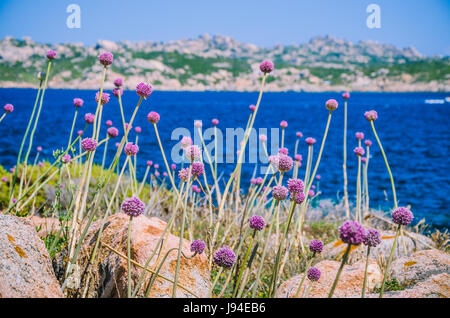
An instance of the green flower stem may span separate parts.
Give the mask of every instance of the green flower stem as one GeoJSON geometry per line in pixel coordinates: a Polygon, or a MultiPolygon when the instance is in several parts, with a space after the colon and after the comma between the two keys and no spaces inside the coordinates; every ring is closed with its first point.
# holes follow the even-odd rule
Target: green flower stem
{"type": "Polygon", "coordinates": [[[68,143],[67,147],[68,149],[71,144],[71,142],[72,138],[75,125],[77,117],[78,111],[78,107],[77,109],[76,107],[74,116],[73,120],[70,134],[68,143]]]}
{"type": "Polygon", "coordinates": [[[344,127],[343,148],[343,166],[344,188],[344,203],[346,214],[346,218],[349,219],[350,217],[350,212],[348,196],[348,188],[347,169],[347,165],[346,167],[347,161],[347,100],[345,100],[344,107],[344,127]]]}
{"type": "Polygon", "coordinates": [[[234,291],[233,292],[233,296],[231,297],[235,298],[239,288],[239,284],[241,280],[244,269],[245,269],[250,251],[253,245],[254,240],[256,232],[256,230],[254,230],[251,240],[248,247],[243,261],[241,265],[240,271],[236,282],[234,291]]]}
{"type": "Polygon", "coordinates": [[[311,258],[307,264],[307,265],[305,269],[304,274],[301,280],[295,295],[295,298],[298,298],[305,279],[307,275],[307,273],[312,264],[313,258],[311,258]]]}
{"type": "Polygon", "coordinates": [[[0,120],[0,124],[6,115],[8,113],[6,112],[1,116],[0,120]]]}
{"type": "MultiPolygon", "coordinates": [[[[356,198],[356,221],[357,219],[360,223],[362,218],[361,213],[361,156],[358,155],[358,165],[357,180],[356,187],[357,191],[356,198]]],[[[359,144],[361,144],[361,142],[359,139],[359,144]]]]}
{"type": "Polygon", "coordinates": [[[387,278],[389,270],[390,265],[392,261],[394,253],[398,238],[399,235],[401,230],[401,225],[399,224],[397,229],[396,234],[394,241],[389,257],[388,261],[385,268],[384,273],[383,279],[380,291],[379,298],[382,298],[384,293],[385,285],[387,278]]]}
{"type": "Polygon", "coordinates": [[[131,234],[132,222],[133,217],[131,214],[129,221],[128,231],[127,244],[127,253],[128,261],[127,259],[128,269],[128,293],[127,291],[128,298],[131,298],[132,285],[131,274],[131,246],[130,242],[131,238],[131,234]]]}
{"type": "Polygon", "coordinates": [[[362,289],[361,298],[365,298],[365,294],[367,281],[367,276],[369,260],[370,252],[370,246],[368,246],[367,249],[366,260],[364,276],[363,286],[362,289]]]}
{"type": "Polygon", "coordinates": [[[332,298],[333,295],[338,282],[343,268],[346,262],[351,248],[351,244],[348,244],[342,259],[342,261],[338,270],[334,281],[328,296],[328,298],[332,298]]]}
{"type": "MultiPolygon", "coordinates": [[[[120,109],[122,121],[124,132],[128,129],[126,129],[126,124],[124,115],[122,103],[121,98],[121,94],[118,94],[118,98],[120,109]]],[[[126,142],[128,142],[127,138],[126,137],[126,142]]]]}
{"type": "Polygon", "coordinates": [[[107,134],[106,139],[107,140],[105,144],[103,156],[102,161],[102,172],[104,167],[106,156],[107,150],[109,138],[107,134]]]}
{"type": "Polygon", "coordinates": [[[371,120],[370,123],[375,136],[382,153],[384,159],[390,178],[393,194],[394,204],[395,210],[398,206],[397,203],[396,192],[395,188],[394,181],[389,165],[388,161],[383,148],[380,140],[376,132],[376,131],[373,120],[371,120]]]}

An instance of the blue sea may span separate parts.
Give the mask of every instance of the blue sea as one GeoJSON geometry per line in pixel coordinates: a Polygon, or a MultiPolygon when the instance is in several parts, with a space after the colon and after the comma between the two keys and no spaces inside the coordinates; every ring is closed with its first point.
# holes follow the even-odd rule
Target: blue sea
{"type": "MultiPolygon", "coordinates": [[[[450,223],[449,202],[449,160],[450,134],[449,130],[450,104],[426,104],[425,99],[445,99],[450,93],[352,93],[348,105],[348,172],[350,196],[353,200],[356,192],[357,159],[352,150],[358,145],[354,134],[361,130],[373,143],[369,168],[369,189],[371,207],[389,209],[392,205],[392,193],[388,175],[381,153],[368,123],[363,116],[364,111],[372,109],[377,111],[379,116],[375,124],[388,158],[395,181],[399,205],[411,205],[416,222],[423,218],[433,227],[447,229],[450,223]]],[[[328,112],[323,105],[327,99],[334,98],[340,101],[339,109],[333,113],[329,132],[319,169],[321,197],[335,199],[342,196],[343,179],[342,174],[342,153],[344,108],[340,93],[264,93],[255,123],[255,129],[267,128],[270,149],[270,128],[279,128],[280,121],[286,120],[289,124],[286,130],[285,145],[293,156],[297,130],[304,134],[297,151],[303,156],[303,170],[306,165],[307,147],[304,140],[307,136],[316,138],[314,163],[317,157],[325,126],[328,112]]],[[[162,116],[158,126],[166,154],[170,158],[171,149],[178,141],[170,139],[174,129],[182,127],[194,131],[193,120],[203,120],[203,130],[211,126],[211,118],[219,118],[219,126],[225,135],[225,128],[245,128],[249,114],[248,105],[256,103],[258,93],[218,92],[155,92],[142,103],[133,126],[142,126],[142,132],[139,137],[138,174],[142,177],[148,159],[160,165],[161,176],[165,170],[153,127],[147,121],[146,116],[151,110],[156,111],[162,116]]],[[[74,113],[73,98],[78,97],[84,99],[85,103],[79,112],[75,132],[84,127],[83,115],[88,112],[95,113],[96,104],[94,100],[95,91],[83,90],[60,90],[48,89],[45,94],[44,102],[30,158],[34,159],[37,145],[43,147],[42,157],[52,161],[52,150],[66,146],[74,113]]],[[[14,166],[22,137],[31,114],[37,90],[31,89],[0,89],[0,104],[12,103],[16,110],[7,116],[0,125],[0,134],[3,138],[0,147],[0,164],[7,168],[14,166]]],[[[111,96],[111,100],[104,108],[102,137],[106,134],[105,120],[110,119],[122,133],[120,112],[117,99],[111,96]]],[[[138,100],[134,91],[125,91],[123,97],[125,116],[129,119],[138,100]]],[[[243,164],[243,179],[247,186],[254,170],[255,164],[243,164]]],[[[235,164],[219,164],[219,174],[222,170],[228,176],[235,164]]],[[[110,142],[108,154],[109,160],[113,156],[115,148],[110,142]]],[[[103,148],[97,154],[97,161],[101,162],[103,148]]],[[[134,141],[134,131],[130,138],[134,141]]]]}

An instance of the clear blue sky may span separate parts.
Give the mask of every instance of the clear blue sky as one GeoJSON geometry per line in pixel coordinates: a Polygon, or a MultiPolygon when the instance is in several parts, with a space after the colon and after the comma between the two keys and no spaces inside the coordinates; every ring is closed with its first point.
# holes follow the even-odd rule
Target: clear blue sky
{"type": "Polygon", "coordinates": [[[264,46],[279,44],[303,43],[314,36],[327,34],[353,41],[370,40],[393,44],[400,47],[413,46],[425,55],[450,55],[450,0],[267,0],[141,0],[0,0],[0,37],[11,36],[19,38],[30,35],[35,41],[48,43],[75,42],[93,44],[97,39],[138,41],[143,40],[165,41],[186,38],[194,38],[203,33],[228,35],[238,40],[264,46]],[[66,7],[72,3],[81,5],[81,29],[66,28],[66,7]],[[381,29],[369,29],[366,25],[366,7],[373,2],[381,7],[381,29]]]}

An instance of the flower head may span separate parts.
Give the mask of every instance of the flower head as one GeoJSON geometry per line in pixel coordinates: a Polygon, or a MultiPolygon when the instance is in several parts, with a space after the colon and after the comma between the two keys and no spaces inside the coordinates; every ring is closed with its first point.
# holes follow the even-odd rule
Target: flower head
{"type": "Polygon", "coordinates": [[[296,154],[294,157],[295,161],[302,161],[302,155],[300,154],[296,154]]]}
{"type": "Polygon", "coordinates": [[[101,64],[105,66],[111,65],[113,62],[113,54],[110,52],[104,52],[99,55],[98,59],[101,64]]]}
{"type": "Polygon", "coordinates": [[[280,148],[278,152],[280,153],[278,154],[288,155],[288,151],[289,153],[288,149],[283,147],[284,148],[280,148]]]}
{"type": "Polygon", "coordinates": [[[138,127],[135,127],[135,132],[138,134],[142,132],[142,128],[140,126],[136,126],[138,127]]]}
{"type": "Polygon", "coordinates": [[[369,110],[371,111],[366,111],[364,114],[365,117],[367,121],[374,121],[376,120],[378,116],[376,111],[374,110],[369,110]]]}
{"type": "Polygon", "coordinates": [[[312,198],[313,196],[314,198],[315,193],[313,189],[310,189],[308,192],[308,197],[312,198]]]}
{"type": "Polygon", "coordinates": [[[287,128],[288,124],[287,121],[284,120],[280,122],[280,127],[284,129],[287,128]]]}
{"type": "Polygon", "coordinates": [[[274,66],[273,62],[269,61],[270,60],[265,60],[260,64],[260,68],[261,72],[265,73],[265,74],[273,72],[274,66]]]}
{"type": "Polygon", "coordinates": [[[160,119],[160,115],[156,112],[152,111],[147,115],[147,118],[149,122],[154,124],[158,123],[160,119]]]}
{"type": "Polygon", "coordinates": [[[403,207],[399,207],[392,212],[392,219],[394,223],[401,225],[408,225],[410,224],[414,217],[412,212],[407,208],[403,207]]]}
{"type": "Polygon", "coordinates": [[[189,170],[188,168],[184,168],[182,169],[178,172],[178,176],[183,182],[187,182],[189,177],[189,170]]]}
{"type": "Polygon", "coordinates": [[[176,166],[177,168],[176,164],[172,163],[174,164],[171,164],[171,168],[172,170],[176,170],[176,166]]]}
{"type": "Polygon", "coordinates": [[[201,176],[204,172],[204,167],[203,163],[199,162],[194,162],[192,165],[191,170],[192,168],[192,174],[197,177],[201,176]]]}
{"type": "Polygon", "coordinates": [[[95,115],[91,113],[86,113],[84,119],[87,124],[91,124],[94,123],[95,119],[95,115]]]}
{"type": "Polygon", "coordinates": [[[73,101],[74,106],[77,108],[82,107],[84,103],[83,99],[79,98],[74,98],[73,101]]]}
{"type": "Polygon", "coordinates": [[[350,96],[349,92],[345,92],[342,94],[342,98],[345,100],[347,100],[351,97],[350,96]]]}
{"type": "Polygon", "coordinates": [[[37,149],[38,152],[41,152],[42,151],[42,147],[40,146],[38,146],[37,149]]]}
{"type": "Polygon", "coordinates": [[[123,81],[122,78],[116,78],[114,81],[114,85],[117,87],[121,87],[123,85],[123,81]]]}
{"type": "Polygon", "coordinates": [[[216,251],[214,254],[214,263],[218,265],[219,266],[226,268],[230,268],[234,265],[236,258],[236,256],[234,252],[226,246],[224,246],[216,251]]]}
{"type": "Polygon", "coordinates": [[[212,118],[212,123],[215,127],[216,126],[219,124],[219,120],[215,118],[213,120],[212,118]]]}
{"type": "Polygon", "coordinates": [[[314,267],[310,267],[307,273],[307,277],[310,281],[315,282],[319,280],[321,275],[321,271],[318,268],[314,267]]]}
{"type": "Polygon", "coordinates": [[[110,138],[114,138],[118,136],[119,132],[117,128],[113,127],[111,127],[107,129],[107,133],[110,138]]]}
{"type": "Polygon", "coordinates": [[[333,111],[337,109],[338,107],[338,102],[334,99],[330,99],[326,101],[326,107],[329,111],[333,111]]]}
{"type": "Polygon", "coordinates": [[[144,213],[145,209],[145,205],[139,198],[135,197],[131,197],[124,200],[121,206],[122,211],[126,214],[130,216],[136,217],[144,213]]]}
{"type": "Polygon", "coordinates": [[[121,87],[117,87],[113,89],[112,92],[113,96],[118,97],[123,95],[123,89],[121,87]]]}
{"type": "Polygon", "coordinates": [[[285,187],[281,185],[276,185],[278,186],[274,186],[272,190],[272,195],[275,199],[279,201],[284,200],[287,198],[288,194],[288,189],[285,187]]]}
{"type": "Polygon", "coordinates": [[[138,84],[136,88],[136,92],[138,96],[145,98],[149,97],[152,92],[152,87],[150,84],[146,84],[142,82],[138,84]]]}
{"type": "Polygon", "coordinates": [[[261,185],[263,182],[263,178],[259,177],[255,179],[255,184],[257,185],[261,185]]]}
{"type": "Polygon", "coordinates": [[[193,191],[197,193],[200,193],[201,191],[201,190],[198,186],[194,185],[193,184],[191,188],[192,190],[193,191]]]}
{"type": "Polygon", "coordinates": [[[256,107],[256,106],[252,104],[252,105],[249,106],[249,110],[252,112],[255,111],[256,107]]]}
{"type": "Polygon", "coordinates": [[[322,252],[324,245],[322,241],[318,240],[311,240],[309,244],[309,248],[311,252],[320,253],[322,252]]]}
{"type": "MultiPolygon", "coordinates": [[[[102,91],[101,100],[101,105],[104,105],[108,103],[110,99],[110,94],[103,92],[102,91]]],[[[98,103],[99,102],[99,98],[100,92],[97,92],[95,97],[95,101],[98,103]]]]}
{"type": "Polygon", "coordinates": [[[296,131],[296,137],[298,138],[302,138],[303,136],[302,132],[298,131],[297,133],[296,131]]]}
{"type": "Polygon", "coordinates": [[[259,135],[259,140],[262,142],[266,142],[267,140],[267,136],[263,134],[259,135]]]}
{"type": "Polygon", "coordinates": [[[191,138],[192,137],[186,136],[185,136],[181,139],[180,144],[182,149],[185,150],[190,146],[194,143],[193,142],[191,138]]]}
{"type": "Polygon", "coordinates": [[[289,179],[288,182],[288,190],[292,193],[297,193],[302,192],[304,188],[304,184],[302,180],[298,179],[289,179]]]}
{"type": "Polygon", "coordinates": [[[91,152],[95,151],[95,150],[97,146],[97,141],[94,139],[90,138],[86,138],[82,140],[81,144],[84,151],[91,152]]]}
{"type": "Polygon", "coordinates": [[[367,229],[365,235],[364,242],[363,240],[364,245],[371,247],[375,247],[379,245],[381,242],[381,236],[380,232],[374,229],[367,229]]]}
{"type": "Polygon", "coordinates": [[[2,182],[7,182],[8,178],[7,180],[7,177],[3,176],[1,179],[2,182]]]}
{"type": "Polygon", "coordinates": [[[362,156],[366,153],[365,152],[364,148],[360,147],[357,147],[354,149],[354,153],[358,156],[362,156]]]}
{"type": "Polygon", "coordinates": [[[366,141],[365,139],[365,145],[369,147],[372,145],[372,141],[367,139],[366,141]]]}
{"type": "Polygon", "coordinates": [[[153,164],[153,162],[149,160],[146,162],[147,166],[152,166],[153,164]]]}
{"type": "Polygon", "coordinates": [[[199,160],[201,157],[202,152],[200,148],[196,145],[192,145],[188,147],[187,147],[185,151],[185,154],[188,159],[192,162],[199,160]]]}
{"type": "Polygon", "coordinates": [[[52,50],[49,50],[46,55],[46,57],[50,60],[52,60],[56,58],[56,52],[52,50]]]}
{"type": "Polygon", "coordinates": [[[202,126],[202,121],[199,120],[194,122],[194,126],[197,128],[201,128],[202,126]]]}
{"type": "Polygon", "coordinates": [[[6,113],[10,113],[14,111],[14,106],[11,104],[7,104],[4,106],[4,110],[6,113]]]}
{"type": "Polygon", "coordinates": [[[316,143],[316,139],[312,138],[313,137],[309,137],[305,139],[305,141],[309,146],[310,144],[310,146],[315,144],[316,143]]]}
{"type": "Polygon", "coordinates": [[[195,240],[191,242],[190,248],[191,252],[193,252],[197,254],[202,254],[206,247],[206,243],[200,240],[195,240]]]}
{"type": "Polygon", "coordinates": [[[114,124],[113,123],[111,120],[107,120],[106,123],[107,126],[110,127],[114,124]]]}
{"type": "Polygon", "coordinates": [[[139,147],[131,142],[129,142],[125,145],[124,150],[124,152],[129,156],[134,156],[138,153],[139,149],[139,147]]]}
{"type": "Polygon", "coordinates": [[[360,140],[364,139],[364,133],[362,132],[356,132],[355,136],[356,138],[356,139],[360,140]]]}
{"type": "Polygon", "coordinates": [[[295,203],[299,205],[303,203],[305,199],[305,194],[302,192],[298,192],[296,193],[292,193],[291,196],[291,200],[294,200],[295,203]]]}
{"type": "Polygon", "coordinates": [[[83,135],[84,131],[82,130],[78,130],[77,133],[79,136],[83,135]]]}
{"type": "Polygon", "coordinates": [[[69,154],[65,154],[67,155],[62,156],[61,161],[65,164],[69,163],[71,160],[71,156],[69,154]]]}
{"type": "Polygon", "coordinates": [[[362,157],[361,159],[362,163],[366,163],[367,162],[367,158],[366,157],[362,157]]]}
{"type": "Polygon", "coordinates": [[[365,235],[365,231],[361,224],[355,221],[345,221],[339,228],[340,239],[345,243],[353,245],[359,245],[364,241],[365,235]]]}
{"type": "Polygon", "coordinates": [[[282,172],[287,172],[291,170],[293,166],[293,161],[291,157],[282,154],[278,154],[278,169],[282,172]]]}
{"type": "Polygon", "coordinates": [[[321,180],[321,175],[316,175],[315,179],[316,177],[316,180],[321,180]]]}
{"type": "Polygon", "coordinates": [[[259,231],[263,230],[266,224],[265,220],[264,219],[262,216],[255,215],[251,217],[250,216],[249,222],[251,230],[252,229],[259,231]]]}

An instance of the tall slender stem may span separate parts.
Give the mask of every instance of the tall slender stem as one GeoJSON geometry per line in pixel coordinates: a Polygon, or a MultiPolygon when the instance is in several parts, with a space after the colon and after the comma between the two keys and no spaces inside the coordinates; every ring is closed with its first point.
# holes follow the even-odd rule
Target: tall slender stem
{"type": "Polygon", "coordinates": [[[365,266],[364,279],[363,284],[361,297],[364,298],[365,298],[365,293],[367,281],[368,266],[369,262],[370,250],[370,246],[367,247],[366,262],[365,266]]]}
{"type": "Polygon", "coordinates": [[[347,99],[345,99],[344,108],[344,127],[343,148],[343,165],[344,187],[344,203],[346,214],[346,218],[349,219],[350,217],[350,212],[348,196],[348,188],[347,169],[347,165],[346,167],[347,159],[347,99]]]}
{"type": "Polygon", "coordinates": [[[379,298],[382,298],[384,293],[385,285],[387,278],[389,270],[390,265],[392,261],[394,253],[398,238],[399,235],[401,230],[401,224],[399,224],[397,229],[396,234],[389,257],[385,268],[384,273],[383,279],[380,291],[379,298]]]}
{"type": "Polygon", "coordinates": [[[339,268],[331,289],[329,293],[328,298],[332,298],[333,295],[338,282],[343,268],[346,262],[351,248],[351,244],[348,244],[344,254],[343,257],[342,261],[339,268]]]}
{"type": "Polygon", "coordinates": [[[131,239],[131,235],[132,221],[133,217],[134,216],[130,215],[128,230],[127,245],[127,258],[128,256],[127,262],[128,266],[128,293],[127,291],[128,298],[131,298],[132,283],[131,278],[131,245],[130,243],[131,239]]]}

